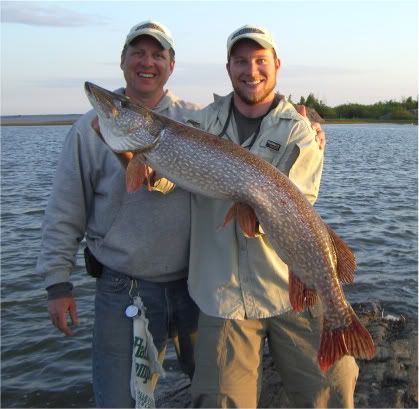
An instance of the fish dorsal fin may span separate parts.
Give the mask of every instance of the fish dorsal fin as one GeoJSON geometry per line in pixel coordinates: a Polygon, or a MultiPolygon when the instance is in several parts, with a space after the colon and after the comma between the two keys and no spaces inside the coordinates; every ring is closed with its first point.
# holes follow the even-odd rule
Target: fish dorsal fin
{"type": "Polygon", "coordinates": [[[341,282],[346,283],[352,283],[354,279],[354,276],[356,268],[356,259],[352,251],[348,246],[334,231],[330,226],[326,225],[335,249],[337,260],[337,273],[339,278],[341,282]]]}

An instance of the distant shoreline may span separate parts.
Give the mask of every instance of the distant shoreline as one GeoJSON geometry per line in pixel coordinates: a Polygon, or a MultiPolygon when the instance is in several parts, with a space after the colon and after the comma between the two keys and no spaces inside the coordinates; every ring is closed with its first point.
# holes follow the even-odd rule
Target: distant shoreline
{"type": "MultiPolygon", "coordinates": [[[[83,114],[71,114],[67,115],[63,114],[64,115],[26,115],[4,116],[1,117],[1,126],[40,126],[57,125],[55,126],[64,125],[71,125],[79,119],[83,114]]],[[[394,120],[384,119],[380,120],[376,119],[334,119],[332,120],[325,120],[322,124],[373,124],[377,123],[406,124],[411,124],[418,125],[410,120],[394,120]]]]}
{"type": "Polygon", "coordinates": [[[55,126],[64,125],[71,125],[76,121],[69,120],[67,121],[58,121],[38,122],[10,122],[4,123],[2,120],[1,124],[2,128],[4,126],[44,126],[57,125],[55,126]]]}
{"type": "Polygon", "coordinates": [[[71,125],[79,119],[83,114],[58,114],[56,115],[21,115],[1,116],[1,126],[34,126],[57,125],[71,125]]]}

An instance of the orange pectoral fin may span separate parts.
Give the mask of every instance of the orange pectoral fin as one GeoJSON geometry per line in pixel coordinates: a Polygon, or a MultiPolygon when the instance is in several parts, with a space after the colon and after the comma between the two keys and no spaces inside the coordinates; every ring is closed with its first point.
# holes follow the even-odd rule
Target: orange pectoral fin
{"type": "Polygon", "coordinates": [[[224,221],[224,226],[228,224],[233,218],[235,216],[240,227],[245,234],[250,237],[255,237],[258,232],[258,221],[255,213],[252,207],[246,204],[242,203],[235,203],[228,211],[225,216],[224,221]]]}
{"type": "Polygon", "coordinates": [[[143,184],[147,174],[147,167],[144,162],[142,155],[136,154],[129,162],[126,171],[126,188],[128,192],[134,192],[138,190],[143,184]]]}
{"type": "Polygon", "coordinates": [[[311,288],[307,288],[303,282],[293,273],[289,270],[289,297],[291,305],[294,311],[300,312],[304,310],[307,306],[312,306],[316,303],[317,299],[317,295],[316,290],[311,288]]]}
{"type": "Polygon", "coordinates": [[[346,243],[334,232],[330,226],[326,225],[330,236],[334,245],[337,258],[337,274],[341,282],[346,283],[352,283],[354,279],[354,276],[356,268],[356,259],[353,253],[346,243]]]}

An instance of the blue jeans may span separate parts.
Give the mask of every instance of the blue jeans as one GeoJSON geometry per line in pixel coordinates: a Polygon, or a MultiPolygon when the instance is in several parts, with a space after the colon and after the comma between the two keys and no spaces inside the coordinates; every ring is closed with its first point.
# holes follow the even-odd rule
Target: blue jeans
{"type": "MultiPolygon", "coordinates": [[[[96,283],[95,312],[95,318],[93,340],[93,385],[96,403],[97,407],[134,407],[135,403],[131,397],[130,384],[133,342],[133,326],[132,319],[125,316],[125,308],[133,302],[129,294],[133,280],[126,275],[115,272],[104,267],[103,273],[96,283]]],[[[166,283],[158,283],[142,280],[136,280],[137,288],[132,289],[133,295],[139,294],[146,309],[146,315],[149,321],[149,328],[160,356],[162,360],[169,336],[173,338],[176,351],[182,370],[192,378],[194,370],[193,348],[196,335],[199,310],[189,295],[187,287],[187,279],[183,279],[166,283]]]]}

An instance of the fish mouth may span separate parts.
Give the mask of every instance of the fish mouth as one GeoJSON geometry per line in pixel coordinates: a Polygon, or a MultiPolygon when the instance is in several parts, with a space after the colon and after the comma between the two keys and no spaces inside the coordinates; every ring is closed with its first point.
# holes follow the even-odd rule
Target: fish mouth
{"type": "Polygon", "coordinates": [[[86,93],[89,98],[91,97],[98,101],[99,101],[101,97],[100,96],[104,94],[105,94],[106,90],[90,82],[85,82],[84,86],[85,90],[86,93]]]}
{"type": "Polygon", "coordinates": [[[114,95],[116,95],[115,94],[97,85],[90,82],[86,81],[84,85],[87,95],[95,97],[96,99],[100,99],[104,97],[105,96],[110,97],[114,95]]]}
{"type": "Polygon", "coordinates": [[[95,84],[89,82],[85,82],[85,91],[91,103],[96,110],[99,108],[108,116],[111,115],[114,117],[116,116],[116,111],[119,111],[119,109],[127,104],[128,98],[122,95],[119,95],[109,91],[95,84]]]}
{"type": "Polygon", "coordinates": [[[105,100],[110,100],[114,99],[114,94],[111,93],[107,90],[98,86],[98,85],[89,82],[85,82],[85,91],[89,98],[93,98],[95,100],[99,102],[105,100]]]}
{"type": "Polygon", "coordinates": [[[84,84],[85,91],[88,95],[92,94],[92,91],[91,91],[94,86],[95,85],[91,83],[86,81],[84,84]]]}
{"type": "MultiPolygon", "coordinates": [[[[131,104],[129,98],[107,90],[95,84],[88,82],[84,83],[85,92],[99,119],[100,131],[102,137],[112,150],[117,153],[131,151],[136,151],[143,148],[143,144],[141,140],[137,140],[133,134],[136,128],[131,128],[129,122],[123,119],[124,115],[130,112],[139,111],[135,104],[131,104]]],[[[139,112],[140,118],[143,113],[139,112]]]]}

